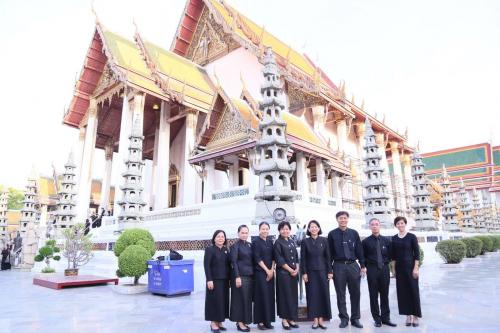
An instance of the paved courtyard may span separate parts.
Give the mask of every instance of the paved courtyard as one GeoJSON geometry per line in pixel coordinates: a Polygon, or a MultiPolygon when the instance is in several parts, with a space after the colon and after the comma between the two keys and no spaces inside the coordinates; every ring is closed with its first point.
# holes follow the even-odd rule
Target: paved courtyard
{"type": "MultiPolygon", "coordinates": [[[[34,274],[9,271],[1,271],[0,276],[0,332],[30,333],[89,332],[97,333],[104,332],[122,333],[163,332],[210,332],[208,323],[204,321],[204,292],[196,292],[190,296],[169,298],[147,294],[135,295],[120,295],[113,292],[111,286],[103,286],[68,289],[58,291],[32,285],[32,278],[34,274]]],[[[355,328],[339,329],[337,316],[330,322],[328,331],[349,332],[467,332],[500,333],[500,252],[466,260],[457,267],[446,267],[442,264],[431,263],[421,268],[421,293],[423,317],[419,328],[403,327],[405,317],[397,315],[396,293],[393,279],[390,294],[392,319],[399,324],[397,328],[374,328],[369,310],[369,300],[366,279],[362,280],[361,312],[362,316],[361,321],[366,328],[360,330],[355,328]]],[[[310,323],[301,323],[301,328],[291,332],[311,332],[310,323]]],[[[226,321],[229,332],[236,332],[234,324],[226,321]]],[[[335,295],[332,293],[332,309],[336,315],[335,295]]],[[[278,320],[274,332],[282,332],[278,320]]],[[[256,327],[251,330],[257,332],[256,327]]]]}

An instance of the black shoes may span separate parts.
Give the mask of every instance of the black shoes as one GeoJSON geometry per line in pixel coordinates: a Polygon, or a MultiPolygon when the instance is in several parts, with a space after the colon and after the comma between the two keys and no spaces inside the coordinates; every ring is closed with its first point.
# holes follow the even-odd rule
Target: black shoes
{"type": "Polygon", "coordinates": [[[380,322],[374,322],[374,326],[377,327],[381,327],[382,325],[382,323],[380,322]]]}
{"type": "Polygon", "coordinates": [[[219,328],[217,329],[212,328],[212,326],[210,326],[210,328],[211,332],[216,333],[220,333],[220,329],[219,328]]]}
{"type": "Polygon", "coordinates": [[[226,331],[227,329],[225,327],[221,326],[219,328],[220,331],[226,331]]]}
{"type": "Polygon", "coordinates": [[[241,332],[250,332],[250,328],[246,326],[245,327],[244,329],[239,326],[240,325],[236,324],[237,330],[241,332]]]}
{"type": "Polygon", "coordinates": [[[264,325],[266,329],[274,329],[274,326],[270,323],[265,323],[264,325]]]}
{"type": "Polygon", "coordinates": [[[315,326],[314,324],[310,327],[315,330],[319,328],[319,325],[317,325],[315,326]]]}
{"type": "Polygon", "coordinates": [[[414,327],[418,327],[419,325],[418,321],[417,323],[412,323],[413,328],[414,327]]]}
{"type": "Polygon", "coordinates": [[[339,324],[339,328],[346,328],[348,325],[348,321],[346,320],[341,320],[341,323],[339,324]]]}
{"type": "Polygon", "coordinates": [[[363,325],[358,321],[360,320],[356,319],[351,321],[351,325],[357,328],[361,328],[359,329],[363,328],[363,325]]]}
{"type": "Polygon", "coordinates": [[[289,322],[290,327],[293,328],[299,328],[299,325],[298,324],[289,322]]]}
{"type": "Polygon", "coordinates": [[[286,326],[282,321],[282,326],[284,330],[291,330],[291,327],[290,326],[286,326]]]}
{"type": "Polygon", "coordinates": [[[260,324],[260,322],[257,326],[258,329],[261,330],[266,330],[267,329],[265,325],[264,324],[260,324]]]}
{"type": "Polygon", "coordinates": [[[396,327],[398,325],[394,323],[389,320],[385,321],[382,321],[382,324],[388,326],[392,327],[396,327]]]}
{"type": "Polygon", "coordinates": [[[324,330],[328,329],[327,328],[327,327],[321,324],[318,324],[319,328],[323,329],[324,330]]]}

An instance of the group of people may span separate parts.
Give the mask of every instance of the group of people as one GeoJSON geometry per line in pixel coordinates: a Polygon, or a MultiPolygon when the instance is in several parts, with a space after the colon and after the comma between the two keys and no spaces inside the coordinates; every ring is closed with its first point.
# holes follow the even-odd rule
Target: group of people
{"type": "Polygon", "coordinates": [[[380,221],[374,217],[369,223],[372,235],[361,241],[358,232],[348,227],[349,213],[341,210],[336,216],[339,227],[329,232],[327,238],[323,237],[320,224],[314,219],[307,224],[307,237],[300,243],[300,258],[295,241],[290,236],[291,226],[286,220],[278,225],[279,236],[274,243],[269,237],[270,225],[264,221],[259,224],[259,235],[252,243],[248,241],[249,229],[245,224],[238,227],[238,239],[229,249],[225,232],[217,229],[212,236],[212,245],[205,249],[204,264],[206,279],[205,319],[210,322],[211,331],[215,333],[226,330],[222,323],[228,318],[235,323],[238,331],[249,332],[252,321],[261,330],[272,329],[276,310],[284,330],[298,329],[298,283],[301,278],[305,283],[308,319],[313,320],[312,329],[326,329],[325,322],[332,319],[330,297],[330,279],[334,283],[341,328],[347,327],[350,321],[352,326],[362,328],[360,321],[360,277],[367,276],[370,299],[370,307],[375,326],[397,326],[391,321],[389,305],[390,263],[394,265],[399,313],[407,316],[406,325],[416,327],[421,316],[418,281],[419,273],[419,248],[416,236],[406,231],[407,219],[399,216],[393,222],[399,232],[391,238],[380,235],[380,221]],[[350,292],[351,316],[347,313],[346,300],[346,289],[350,292]]]}

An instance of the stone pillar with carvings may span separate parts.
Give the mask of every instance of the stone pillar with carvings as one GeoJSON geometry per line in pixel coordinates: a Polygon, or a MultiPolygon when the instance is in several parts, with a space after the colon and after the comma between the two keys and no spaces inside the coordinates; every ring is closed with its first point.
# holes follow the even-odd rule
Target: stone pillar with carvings
{"type": "Polygon", "coordinates": [[[131,227],[134,227],[136,223],[143,221],[144,207],[146,204],[142,197],[143,186],[142,185],[142,177],[144,162],[142,158],[142,147],[144,138],[142,134],[141,122],[137,119],[136,119],[132,128],[132,131],[129,137],[129,156],[125,162],[126,168],[122,175],[123,177],[123,184],[120,188],[122,192],[122,200],[117,203],[120,205],[120,214],[118,218],[120,225],[120,229],[131,227]]]}
{"type": "Polygon", "coordinates": [[[112,168],[112,172],[113,184],[115,184],[115,189],[113,209],[113,216],[118,217],[121,209],[118,202],[122,200],[122,191],[119,191],[117,185],[121,183],[122,179],[122,174],[126,169],[124,162],[127,159],[128,155],[129,136],[132,130],[133,112],[130,106],[130,100],[134,98],[134,93],[126,89],[124,93],[121,115],[120,128],[118,152],[117,158],[115,158],[112,168]]]}
{"type": "Polygon", "coordinates": [[[237,155],[233,155],[235,156],[231,156],[230,161],[231,164],[228,169],[229,183],[229,187],[234,187],[239,186],[239,159],[237,155]]]}
{"type": "Polygon", "coordinates": [[[212,193],[215,189],[215,161],[214,159],[210,159],[205,162],[205,174],[206,180],[205,178],[204,195],[204,202],[208,202],[212,201],[212,193]]]}
{"type": "Polygon", "coordinates": [[[364,170],[366,177],[364,184],[365,194],[364,199],[364,203],[366,225],[368,226],[370,219],[377,218],[380,222],[382,228],[392,228],[392,216],[388,205],[389,197],[387,190],[387,182],[384,178],[384,174],[387,170],[383,166],[381,162],[383,158],[379,151],[379,146],[376,141],[376,136],[372,128],[370,121],[366,117],[365,128],[365,143],[364,147],[365,153],[363,159],[365,166],[364,170]]]}
{"type": "Polygon", "coordinates": [[[162,102],[157,137],[156,158],[155,177],[154,175],[155,182],[154,189],[155,193],[154,195],[155,199],[154,208],[155,210],[166,209],[169,205],[168,190],[169,192],[169,179],[170,157],[170,124],[168,120],[170,117],[170,105],[166,102],[162,102]]]}
{"type": "Polygon", "coordinates": [[[80,175],[80,180],[78,194],[79,199],[77,204],[76,211],[78,221],[84,222],[88,216],[91,195],[92,175],[92,171],[94,154],[97,134],[98,110],[97,102],[95,98],[91,98],[87,113],[87,120],[85,140],[82,162],[82,167],[80,175]]]}
{"type": "Polygon", "coordinates": [[[5,189],[0,192],[0,246],[3,250],[3,246],[9,241],[8,237],[7,226],[7,220],[8,198],[8,193],[5,189]]]}
{"type": "Polygon", "coordinates": [[[61,236],[58,230],[73,226],[77,222],[75,221],[76,213],[75,209],[76,205],[77,186],[76,177],[76,165],[73,161],[73,156],[71,152],[64,167],[65,169],[60,183],[58,197],[58,209],[55,215],[55,220],[56,236],[61,236]]]}
{"type": "Polygon", "coordinates": [[[386,152],[386,142],[384,133],[375,133],[375,140],[380,150],[381,158],[380,163],[382,167],[385,171],[383,175],[383,178],[387,184],[386,188],[387,192],[386,192],[389,197],[388,206],[391,212],[394,212],[395,206],[394,200],[392,183],[389,171],[386,152]]]}
{"type": "Polygon", "coordinates": [[[188,161],[194,149],[197,118],[197,111],[189,109],[186,112],[185,133],[183,155],[183,163],[181,181],[181,189],[180,193],[181,197],[181,205],[185,206],[188,205],[192,205],[196,203],[196,180],[198,179],[198,175],[194,167],[188,161]]]}
{"type": "Polygon", "coordinates": [[[484,216],[483,213],[482,201],[480,197],[480,195],[476,188],[473,188],[473,198],[472,200],[473,204],[472,213],[475,231],[477,232],[481,232],[482,233],[487,231],[486,229],[484,216]]]}
{"type": "Polygon", "coordinates": [[[28,223],[32,222],[36,225],[38,225],[39,214],[38,193],[37,176],[35,170],[33,169],[28,179],[24,194],[23,207],[21,210],[21,218],[19,224],[19,229],[23,237],[26,232],[26,228],[28,223]]]}
{"type": "Polygon", "coordinates": [[[396,191],[394,195],[396,206],[397,211],[398,209],[398,215],[403,214],[406,209],[406,200],[404,188],[403,177],[400,158],[399,149],[400,143],[393,141],[390,142],[391,154],[392,158],[394,187],[396,191]]]}
{"type": "Polygon", "coordinates": [[[112,171],[113,159],[113,155],[114,147],[112,141],[107,143],[104,149],[105,155],[105,164],[104,175],[101,188],[101,199],[99,211],[99,215],[103,208],[105,212],[109,209],[110,196],[111,184],[112,171]]]}
{"type": "Polygon", "coordinates": [[[436,223],[433,217],[429,191],[428,190],[428,180],[425,173],[425,165],[418,151],[415,151],[412,157],[413,197],[413,202],[412,207],[415,212],[415,223],[414,230],[422,231],[437,230],[436,223]]]}
{"type": "Polygon", "coordinates": [[[443,193],[443,201],[442,214],[444,218],[443,230],[447,231],[456,232],[460,231],[456,218],[456,213],[455,204],[453,198],[453,193],[451,190],[449,176],[445,167],[443,164],[443,172],[442,170],[443,177],[442,181],[443,193]]]}
{"type": "Polygon", "coordinates": [[[272,50],[268,48],[263,59],[264,66],[263,70],[264,80],[261,86],[261,96],[260,109],[263,115],[259,124],[260,136],[256,144],[256,149],[261,159],[254,166],[255,173],[259,176],[259,191],[254,198],[257,200],[255,222],[266,221],[270,223],[279,222],[287,216],[290,221],[295,220],[294,204],[293,203],[295,196],[291,189],[290,179],[295,169],[295,163],[289,163],[287,153],[290,145],[286,137],[286,122],[282,116],[282,112],[288,112],[284,99],[283,84],[280,79],[278,68],[272,50]]]}
{"type": "Polygon", "coordinates": [[[460,203],[460,210],[462,214],[461,223],[462,227],[462,231],[467,232],[474,232],[475,230],[473,222],[471,202],[470,203],[470,198],[467,192],[464,184],[463,179],[460,179],[459,195],[460,203]]]}

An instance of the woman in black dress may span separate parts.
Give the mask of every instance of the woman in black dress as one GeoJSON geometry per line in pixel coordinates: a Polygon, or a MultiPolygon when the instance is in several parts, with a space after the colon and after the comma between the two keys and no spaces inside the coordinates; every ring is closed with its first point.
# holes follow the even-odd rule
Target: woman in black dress
{"type": "Polygon", "coordinates": [[[252,322],[253,275],[253,258],[251,244],[247,241],[249,230],[245,224],[238,227],[238,234],[239,240],[231,246],[230,254],[232,270],[231,289],[230,321],[236,322],[237,331],[249,332],[250,328],[246,326],[252,322]]]}
{"type": "Polygon", "coordinates": [[[272,240],[268,238],[270,227],[266,221],[259,224],[259,236],[256,240],[252,242],[252,247],[254,262],[254,305],[253,309],[254,313],[253,322],[258,325],[258,329],[270,329],[274,328],[271,323],[275,321],[275,302],[274,279],[273,246],[272,240]]]}
{"type": "Polygon", "coordinates": [[[274,244],[274,256],[276,263],[276,286],[277,308],[277,314],[282,320],[282,327],[286,330],[299,327],[295,322],[298,318],[298,278],[299,268],[298,255],[295,243],[290,237],[291,226],[289,222],[286,221],[279,223],[278,228],[280,235],[274,244]]]}
{"type": "Polygon", "coordinates": [[[320,225],[317,221],[313,220],[309,222],[307,229],[307,238],[302,241],[301,246],[301,258],[300,260],[303,273],[302,277],[304,281],[306,289],[306,294],[308,318],[315,320],[311,328],[315,329],[319,328],[326,329],[323,320],[331,320],[331,309],[329,283],[333,276],[333,274],[327,238],[319,236],[322,234],[320,225]]]}
{"type": "Polygon", "coordinates": [[[407,221],[405,217],[397,216],[394,221],[394,224],[398,230],[398,233],[392,237],[392,255],[395,271],[398,306],[400,315],[407,315],[406,326],[418,327],[418,318],[422,318],[421,311],[418,280],[419,276],[419,258],[420,260],[418,240],[415,235],[406,231],[407,221]]]}
{"type": "Polygon", "coordinates": [[[206,247],[204,258],[204,267],[207,283],[205,305],[205,320],[211,321],[211,331],[215,333],[227,330],[222,326],[222,322],[229,317],[229,286],[230,266],[229,251],[226,246],[227,242],[225,231],[220,230],[216,230],[213,235],[212,240],[212,246],[206,247]]]}

